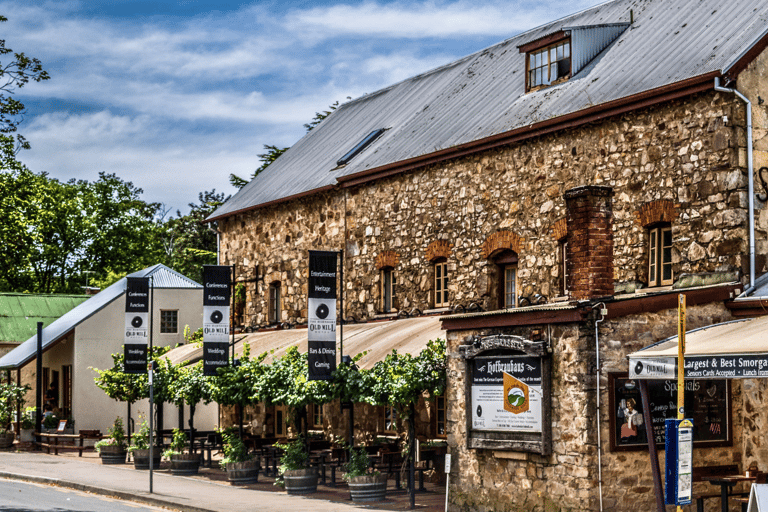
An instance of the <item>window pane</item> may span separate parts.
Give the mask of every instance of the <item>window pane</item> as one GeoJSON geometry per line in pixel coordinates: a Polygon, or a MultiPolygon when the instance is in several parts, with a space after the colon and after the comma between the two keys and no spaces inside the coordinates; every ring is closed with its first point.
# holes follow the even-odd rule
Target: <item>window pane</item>
{"type": "Polygon", "coordinates": [[[556,47],[555,49],[554,47],[550,49],[549,54],[549,63],[552,63],[556,61],[557,60],[556,51],[556,47]]]}
{"type": "Polygon", "coordinates": [[[570,44],[571,43],[567,42],[563,44],[564,48],[564,57],[570,57],[570,44]]]}
{"type": "Polygon", "coordinates": [[[564,45],[558,45],[556,49],[557,51],[557,57],[556,55],[557,60],[561,60],[563,58],[564,54],[564,45]]]}
{"type": "Polygon", "coordinates": [[[559,78],[557,70],[557,64],[558,63],[554,62],[550,65],[550,69],[549,82],[553,81],[559,78]]]}
{"type": "Polygon", "coordinates": [[[657,277],[656,272],[657,266],[657,240],[658,230],[654,229],[649,232],[649,285],[653,286],[657,284],[657,277]]]}

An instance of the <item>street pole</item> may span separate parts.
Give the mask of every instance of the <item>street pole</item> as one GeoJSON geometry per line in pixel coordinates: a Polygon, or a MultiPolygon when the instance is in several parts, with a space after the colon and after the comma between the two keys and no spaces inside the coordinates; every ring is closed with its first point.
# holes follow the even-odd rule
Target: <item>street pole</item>
{"type": "MultiPolygon", "coordinates": [[[[682,421],[685,417],[684,404],[684,392],[685,388],[684,367],[685,344],[686,322],[686,296],[683,294],[679,294],[678,301],[678,348],[677,391],[677,419],[682,421]]],[[[677,506],[677,512],[683,512],[683,506],[677,506]]]]}
{"type": "Polygon", "coordinates": [[[43,355],[42,340],[43,322],[37,322],[37,339],[36,362],[36,431],[39,435],[41,431],[42,415],[42,390],[43,380],[42,382],[43,364],[42,359],[43,355]]]}
{"type": "Polygon", "coordinates": [[[153,320],[154,298],[154,281],[153,276],[150,276],[151,285],[150,294],[150,312],[149,349],[148,353],[150,358],[148,370],[149,398],[150,437],[149,440],[149,494],[153,493],[153,468],[154,432],[154,420],[153,422],[154,408],[153,375],[154,371],[153,348],[153,320]]]}

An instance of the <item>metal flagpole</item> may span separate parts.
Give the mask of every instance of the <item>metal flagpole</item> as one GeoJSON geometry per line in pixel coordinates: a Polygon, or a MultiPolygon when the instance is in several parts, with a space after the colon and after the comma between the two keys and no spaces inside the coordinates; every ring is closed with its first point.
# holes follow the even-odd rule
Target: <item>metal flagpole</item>
{"type": "MultiPolygon", "coordinates": [[[[685,388],[684,369],[685,340],[686,324],[686,296],[683,294],[679,294],[678,301],[678,358],[677,381],[677,419],[681,420],[685,419],[684,402],[684,392],[685,388]]],[[[678,505],[676,509],[679,512],[683,512],[683,507],[678,505]]]]}
{"type": "Polygon", "coordinates": [[[149,355],[148,377],[149,391],[149,407],[150,411],[149,416],[150,420],[149,445],[149,494],[153,493],[153,462],[154,440],[154,420],[153,422],[154,410],[153,375],[154,371],[154,360],[152,359],[153,351],[153,320],[154,298],[154,281],[153,276],[150,276],[151,285],[150,296],[149,346],[148,356],[149,355]]]}

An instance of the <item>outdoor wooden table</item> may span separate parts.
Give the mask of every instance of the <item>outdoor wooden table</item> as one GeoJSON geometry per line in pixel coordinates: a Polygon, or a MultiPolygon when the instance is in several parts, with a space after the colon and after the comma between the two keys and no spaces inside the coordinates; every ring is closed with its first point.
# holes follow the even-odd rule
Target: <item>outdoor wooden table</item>
{"type": "Polygon", "coordinates": [[[330,457],[332,452],[330,448],[328,449],[312,450],[309,455],[310,463],[311,467],[317,465],[320,473],[320,478],[323,485],[326,485],[326,460],[330,457]]]}
{"type": "MultiPolygon", "coordinates": [[[[89,447],[84,446],[84,439],[89,438],[96,438],[95,436],[83,433],[77,434],[43,433],[38,433],[37,435],[40,439],[37,444],[41,447],[47,449],[47,453],[50,454],[52,447],[56,456],[59,450],[78,450],[80,458],[84,449],[88,449],[89,447]],[[68,441],[67,444],[59,444],[60,440],[68,441]],[[75,440],[79,440],[79,444],[76,444],[75,440]]],[[[97,438],[101,438],[100,434],[97,438]]]]}
{"type": "Polygon", "coordinates": [[[714,485],[719,485],[721,488],[721,508],[722,512],[728,512],[728,505],[729,489],[741,482],[747,481],[754,482],[757,477],[742,475],[727,475],[725,476],[715,476],[705,477],[702,479],[714,485]]]}

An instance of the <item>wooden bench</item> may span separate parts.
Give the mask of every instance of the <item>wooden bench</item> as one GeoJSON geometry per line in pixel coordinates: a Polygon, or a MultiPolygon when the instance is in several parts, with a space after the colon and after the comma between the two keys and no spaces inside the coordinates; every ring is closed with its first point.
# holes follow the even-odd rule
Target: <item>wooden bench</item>
{"type": "Polygon", "coordinates": [[[46,448],[49,455],[53,448],[54,454],[58,455],[59,450],[79,450],[79,457],[82,457],[83,450],[92,449],[92,446],[84,446],[84,439],[93,439],[100,440],[102,436],[99,430],[81,430],[79,434],[43,433],[35,434],[39,439],[36,444],[42,448],[46,448]],[[60,441],[66,441],[61,444],[60,441]]]}
{"type": "MultiPolygon", "coordinates": [[[[738,474],[739,470],[737,465],[733,464],[729,465],[706,466],[698,467],[694,467],[692,471],[692,482],[704,482],[706,477],[714,477],[738,474]]],[[[693,493],[692,497],[692,501],[696,501],[696,508],[697,512],[704,512],[704,500],[712,498],[722,499],[719,490],[711,493],[693,493]]]]}

